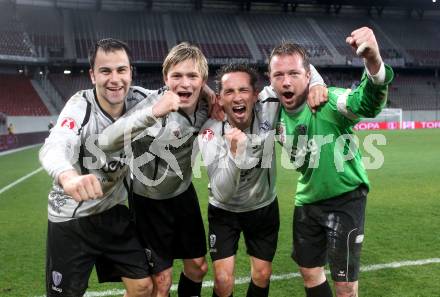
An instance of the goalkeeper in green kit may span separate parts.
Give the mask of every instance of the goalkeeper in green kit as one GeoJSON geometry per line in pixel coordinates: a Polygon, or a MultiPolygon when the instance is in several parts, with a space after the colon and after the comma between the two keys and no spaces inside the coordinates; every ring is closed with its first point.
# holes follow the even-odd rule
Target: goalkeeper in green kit
{"type": "Polygon", "coordinates": [[[352,32],[346,41],[365,62],[365,71],[359,86],[354,90],[332,87],[328,88],[328,102],[313,113],[306,103],[310,74],[308,57],[303,47],[290,43],[284,43],[278,46],[272,51],[269,62],[269,72],[271,84],[282,104],[279,122],[277,126],[280,141],[283,145],[284,150],[290,153],[292,164],[301,174],[298,180],[293,223],[293,259],[298,263],[303,280],[307,297],[328,297],[333,295],[324,273],[324,265],[329,262],[332,277],[338,297],[358,296],[358,280],[361,248],[364,237],[364,225],[366,198],[369,188],[369,181],[361,159],[361,155],[353,140],[353,126],[363,117],[375,117],[385,105],[389,85],[393,78],[393,70],[383,63],[373,31],[369,28],[363,27],[352,32]]]}

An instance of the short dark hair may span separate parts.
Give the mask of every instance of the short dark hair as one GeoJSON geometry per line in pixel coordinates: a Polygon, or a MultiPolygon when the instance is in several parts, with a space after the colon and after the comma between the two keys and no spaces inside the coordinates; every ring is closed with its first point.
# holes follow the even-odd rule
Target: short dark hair
{"type": "Polygon", "coordinates": [[[224,75],[229,73],[238,72],[243,72],[248,74],[250,78],[250,83],[254,91],[256,90],[256,87],[258,79],[258,73],[256,69],[248,64],[244,63],[232,63],[224,65],[217,71],[216,76],[216,81],[215,79],[217,93],[220,93],[222,89],[222,84],[221,80],[224,75]]]}
{"type": "Polygon", "coordinates": [[[106,53],[119,50],[124,50],[126,53],[128,57],[129,61],[129,65],[132,66],[132,58],[131,51],[128,45],[124,42],[120,40],[112,38],[106,38],[100,40],[95,43],[94,47],[90,49],[89,56],[89,62],[91,69],[93,69],[97,53],[99,49],[101,49],[106,53]]]}
{"type": "Polygon", "coordinates": [[[277,56],[292,55],[296,54],[302,57],[303,61],[303,65],[306,70],[309,71],[310,69],[310,58],[306,48],[298,44],[292,42],[284,41],[283,41],[273,49],[271,53],[269,59],[268,68],[269,74],[271,70],[270,68],[270,64],[274,56],[277,56]]]}

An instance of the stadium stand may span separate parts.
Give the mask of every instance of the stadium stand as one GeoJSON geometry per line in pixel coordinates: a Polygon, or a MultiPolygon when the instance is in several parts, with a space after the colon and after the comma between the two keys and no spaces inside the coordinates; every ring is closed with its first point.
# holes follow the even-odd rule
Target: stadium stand
{"type": "Polygon", "coordinates": [[[198,13],[173,13],[171,18],[177,41],[188,41],[197,44],[208,58],[251,58],[251,54],[247,46],[235,20],[231,15],[198,13]]]}
{"type": "Polygon", "coordinates": [[[86,59],[88,55],[88,50],[94,43],[98,39],[110,37],[121,39],[127,42],[132,49],[134,61],[146,61],[159,62],[163,60],[168,50],[164,34],[161,23],[161,16],[156,13],[148,13],[124,12],[124,17],[121,17],[121,12],[89,12],[79,11],[73,13],[74,26],[74,32],[77,55],[78,59],[86,59]]]}
{"type": "Polygon", "coordinates": [[[28,57],[35,56],[35,51],[32,49],[31,42],[28,37],[22,22],[19,19],[14,10],[11,6],[7,5],[0,5],[0,33],[1,37],[0,42],[0,55],[6,55],[23,56],[28,57]]]}
{"type": "Polygon", "coordinates": [[[282,15],[277,15],[275,18],[274,15],[244,15],[243,17],[248,25],[260,51],[266,59],[269,57],[271,49],[277,44],[284,40],[291,41],[302,44],[308,49],[309,53],[312,57],[327,56],[331,56],[331,54],[317,34],[312,28],[306,18],[302,17],[294,17],[282,15]]]}
{"type": "Polygon", "coordinates": [[[19,75],[14,75],[0,74],[0,80],[3,86],[0,96],[0,111],[11,116],[41,116],[50,115],[48,110],[41,100],[31,84],[29,79],[19,75]]]}
{"type": "Polygon", "coordinates": [[[440,50],[439,48],[440,32],[439,28],[440,22],[431,20],[417,20],[409,19],[403,20],[400,18],[384,18],[382,19],[377,19],[376,21],[387,35],[391,37],[414,58],[413,62],[417,65],[440,65],[440,50]],[[405,26],[405,30],[401,30],[403,25],[405,26]]]}
{"type": "MultiPolygon", "coordinates": [[[[341,17],[335,16],[331,17],[319,18],[314,18],[321,28],[326,34],[340,54],[347,57],[347,59],[351,59],[355,58],[355,54],[351,48],[347,47],[344,39],[352,32],[354,28],[358,28],[366,26],[375,28],[368,18],[364,17],[349,17],[345,16],[341,17]]],[[[388,41],[388,39],[379,29],[374,31],[378,41],[380,39],[381,53],[384,59],[402,57],[398,50],[393,47],[388,41]]]]}
{"type": "MultiPolygon", "coordinates": [[[[274,45],[283,40],[295,41],[306,46],[316,66],[325,66],[321,71],[329,85],[350,87],[357,82],[359,70],[325,70],[326,65],[345,67],[352,65],[361,66],[361,61],[355,62],[356,58],[353,52],[345,43],[345,38],[355,27],[368,26],[374,29],[381,48],[381,52],[386,62],[398,60],[393,66],[406,67],[438,67],[440,63],[440,50],[438,46],[440,22],[438,18],[418,19],[395,14],[385,17],[361,15],[337,14],[301,13],[286,13],[261,11],[248,13],[233,11],[191,10],[191,4],[185,0],[175,1],[174,9],[165,9],[165,3],[153,0],[152,7],[134,10],[109,10],[112,4],[108,2],[99,9],[81,9],[73,6],[61,8],[20,5],[7,1],[0,3],[0,58],[21,66],[21,61],[37,61],[39,65],[29,66],[30,74],[40,70],[41,64],[51,68],[50,58],[83,66],[87,62],[88,50],[98,38],[115,37],[126,41],[132,49],[135,65],[144,67],[150,65],[158,68],[171,46],[180,41],[189,41],[200,46],[214,68],[231,60],[242,60],[255,62],[262,66],[274,45]]],[[[402,73],[396,77],[390,97],[390,106],[411,110],[440,110],[440,85],[438,77],[432,72],[419,74],[402,73]]],[[[91,87],[86,68],[83,73],[61,74],[49,74],[48,78],[65,101],[78,90],[91,87]]],[[[163,85],[161,72],[154,68],[140,68],[133,83],[151,89],[157,89],[163,85]]],[[[27,80],[19,76],[4,75],[11,90],[27,80]]],[[[7,103],[2,96],[2,109],[15,115],[14,102],[28,102],[22,99],[7,103]]],[[[48,110],[40,112],[36,103],[35,114],[46,114],[48,110]]],[[[214,87],[212,68],[209,84],[214,87]]],[[[34,114],[28,108],[24,114],[34,114]]],[[[37,96],[32,90],[30,97],[37,96]]],[[[263,82],[267,83],[266,77],[262,76],[263,82]]],[[[86,2],[93,6],[93,1],[86,2]]]]}
{"type": "Polygon", "coordinates": [[[88,75],[86,74],[72,74],[68,76],[64,74],[48,74],[48,78],[51,82],[55,88],[60,94],[64,101],[66,101],[79,90],[88,89],[92,87],[92,84],[88,75]]]}
{"type": "Polygon", "coordinates": [[[61,11],[51,8],[24,6],[19,6],[17,9],[17,13],[23,21],[25,28],[29,36],[35,47],[37,56],[42,57],[63,57],[64,50],[63,27],[63,23],[61,11]]]}
{"type": "Polygon", "coordinates": [[[396,75],[396,76],[390,90],[390,95],[389,99],[390,107],[394,107],[401,108],[405,110],[440,110],[440,81],[436,78],[426,75],[400,75],[396,75]]]}

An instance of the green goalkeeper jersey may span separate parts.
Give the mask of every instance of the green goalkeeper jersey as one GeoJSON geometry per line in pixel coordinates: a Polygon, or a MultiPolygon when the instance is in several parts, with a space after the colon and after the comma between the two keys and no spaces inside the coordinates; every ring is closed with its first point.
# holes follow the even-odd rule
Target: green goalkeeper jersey
{"type": "Polygon", "coordinates": [[[359,185],[364,184],[369,188],[369,182],[358,147],[355,143],[353,136],[353,126],[363,117],[375,117],[382,109],[386,102],[388,87],[393,78],[393,70],[385,64],[385,81],[381,84],[374,84],[368,76],[364,74],[359,86],[354,90],[332,87],[328,88],[328,102],[314,114],[305,103],[293,112],[289,112],[282,108],[279,122],[277,126],[280,141],[284,149],[283,154],[287,153],[292,166],[301,173],[298,180],[295,204],[299,206],[331,198],[356,189],[359,185]]]}

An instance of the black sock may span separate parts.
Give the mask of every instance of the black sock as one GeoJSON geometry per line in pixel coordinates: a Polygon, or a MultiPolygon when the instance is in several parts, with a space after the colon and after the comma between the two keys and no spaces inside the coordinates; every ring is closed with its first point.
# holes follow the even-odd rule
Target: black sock
{"type": "Polygon", "coordinates": [[[269,293],[269,287],[270,283],[268,284],[266,288],[262,288],[254,284],[254,283],[251,278],[251,280],[249,284],[247,292],[246,297],[267,297],[269,293]]]}
{"type": "MultiPolygon", "coordinates": [[[[212,297],[219,297],[215,292],[214,288],[213,290],[212,297]]],[[[232,292],[230,296],[229,294],[229,297],[233,297],[233,296],[232,292]]]]}
{"type": "Polygon", "coordinates": [[[319,285],[311,288],[305,288],[306,294],[307,297],[332,297],[333,295],[331,289],[327,280],[326,281],[319,285]]]}
{"type": "Polygon", "coordinates": [[[183,271],[180,276],[178,287],[178,295],[179,297],[183,297],[200,296],[201,294],[202,282],[195,282],[190,279],[184,275],[183,271]]]}

